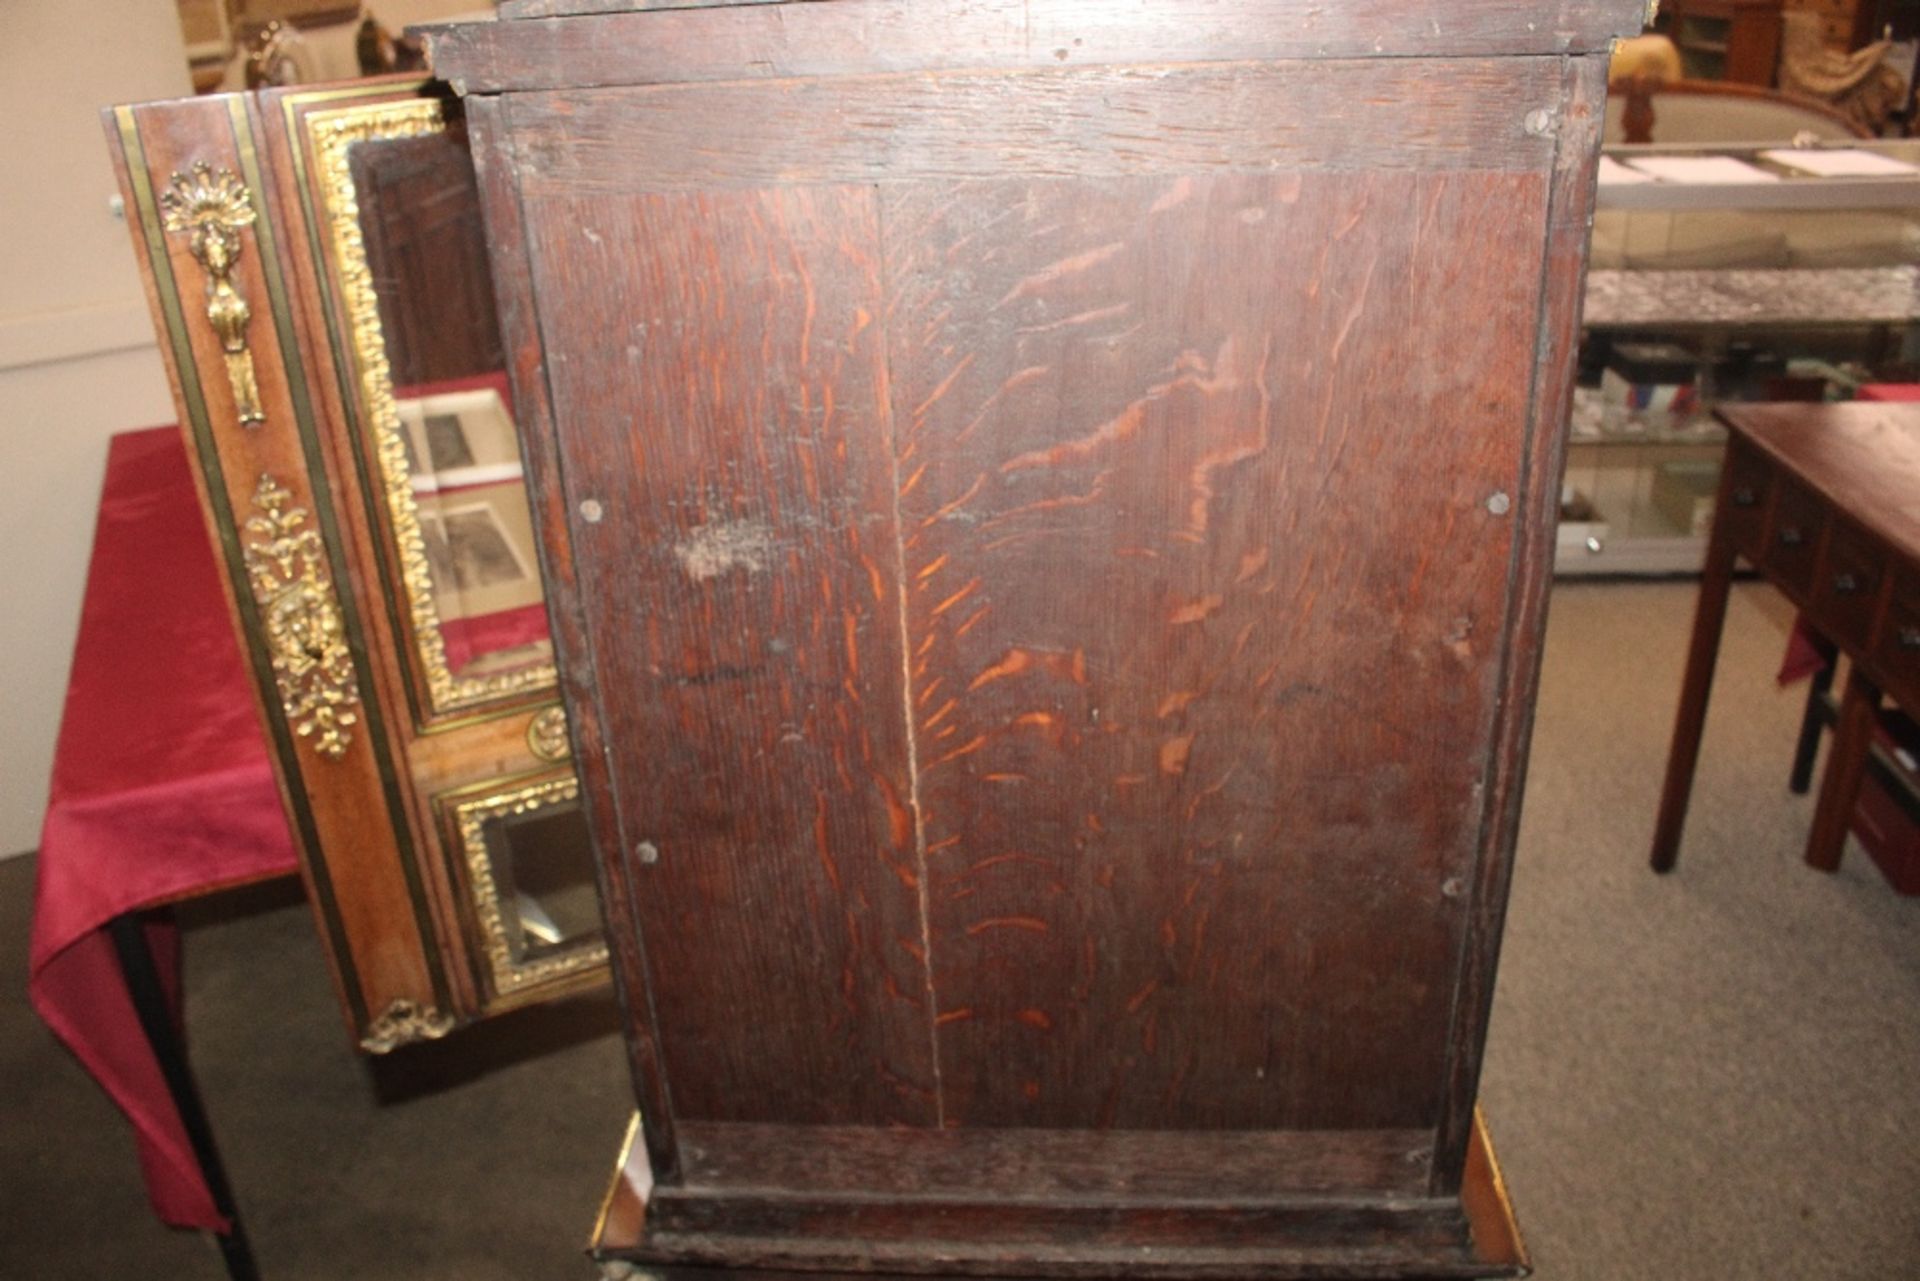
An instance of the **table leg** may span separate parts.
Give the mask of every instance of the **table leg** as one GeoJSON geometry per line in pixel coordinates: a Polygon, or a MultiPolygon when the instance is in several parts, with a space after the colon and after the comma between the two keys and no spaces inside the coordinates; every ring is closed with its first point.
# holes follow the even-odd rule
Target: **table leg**
{"type": "Polygon", "coordinates": [[[110,920],[108,928],[138,1019],[156,1057],[217,1211],[230,1223],[230,1232],[215,1237],[232,1281],[258,1281],[259,1274],[201,1103],[173,1014],[153,958],[140,912],[130,912],[110,920]]]}
{"type": "Polygon", "coordinates": [[[1735,558],[1731,541],[1719,535],[1726,522],[1716,519],[1701,579],[1691,643],[1657,821],[1650,862],[1655,872],[1666,873],[1675,865],[1702,737],[1708,700],[1725,618],[1735,558]]]}
{"type": "Polygon", "coordinates": [[[1862,784],[1876,726],[1881,696],[1879,688],[1855,665],[1851,669],[1838,716],[1830,759],[1822,781],[1804,860],[1812,867],[1829,872],[1837,871],[1862,784]]]}

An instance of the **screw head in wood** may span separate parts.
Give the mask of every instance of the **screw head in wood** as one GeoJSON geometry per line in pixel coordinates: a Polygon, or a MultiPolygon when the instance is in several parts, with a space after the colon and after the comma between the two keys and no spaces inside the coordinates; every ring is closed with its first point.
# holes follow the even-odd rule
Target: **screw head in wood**
{"type": "Polygon", "coordinates": [[[1511,510],[1511,498],[1505,491],[1497,491],[1486,500],[1487,510],[1495,516],[1504,516],[1511,510]]]}
{"type": "Polygon", "coordinates": [[[1544,136],[1551,132],[1553,121],[1553,113],[1546,109],[1535,109],[1526,115],[1523,122],[1526,132],[1535,136],[1544,136]]]}
{"type": "Polygon", "coordinates": [[[580,503],[578,509],[584,520],[590,524],[599,523],[604,515],[604,506],[596,499],[587,499],[580,503]]]}
{"type": "Polygon", "coordinates": [[[660,852],[657,846],[652,842],[643,840],[636,845],[635,856],[642,865],[655,865],[659,860],[660,852]]]}

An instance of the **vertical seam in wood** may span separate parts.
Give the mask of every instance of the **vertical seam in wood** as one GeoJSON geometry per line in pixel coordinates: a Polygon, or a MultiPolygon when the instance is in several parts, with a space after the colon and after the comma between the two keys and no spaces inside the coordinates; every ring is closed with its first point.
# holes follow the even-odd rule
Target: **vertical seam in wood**
{"type": "Polygon", "coordinates": [[[945,1130],[945,1106],[937,1020],[938,1009],[933,973],[926,839],[921,796],[919,757],[913,698],[912,654],[901,503],[901,487],[896,416],[894,412],[889,311],[892,297],[892,283],[888,269],[888,240],[881,186],[872,184],[881,285],[880,369],[886,382],[886,395],[881,399],[887,427],[887,450],[891,473],[891,514],[895,546],[895,571],[901,671],[901,709],[907,749],[909,804],[914,819],[915,879],[926,1006],[926,1017],[936,1128],[945,1130]]]}

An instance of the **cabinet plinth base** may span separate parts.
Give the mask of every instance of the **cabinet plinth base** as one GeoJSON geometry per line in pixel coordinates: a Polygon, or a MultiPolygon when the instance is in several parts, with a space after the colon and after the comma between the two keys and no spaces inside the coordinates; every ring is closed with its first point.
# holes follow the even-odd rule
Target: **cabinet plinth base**
{"type": "MultiPolygon", "coordinates": [[[[1426,1170],[1406,1158],[1405,1133],[1345,1138],[1330,1135],[1220,1136],[1216,1167],[1183,1174],[1163,1167],[1141,1177],[1083,1166],[1071,1189],[1050,1177],[1048,1188],[1030,1186],[1018,1152],[1029,1143],[1110,1145],[1129,1158],[1162,1141],[1160,1136],[928,1135],[923,1142],[954,1157],[906,1186],[886,1184],[885,1167],[871,1167],[869,1187],[855,1187],[859,1163],[846,1161],[844,1132],[827,1131],[814,1186],[797,1186],[787,1155],[771,1142],[761,1177],[714,1182],[707,1175],[747,1174],[722,1153],[677,1187],[653,1186],[635,1127],[607,1197],[591,1249],[610,1277],[684,1281],[730,1276],[768,1281],[857,1276],[872,1281],[909,1277],[1378,1278],[1519,1276],[1527,1271],[1526,1257],[1483,1126],[1476,1125],[1460,1194],[1444,1198],[1381,1184],[1385,1174],[1403,1183],[1426,1170]],[[964,1163],[987,1153],[1007,1161],[979,1176],[991,1189],[969,1196],[948,1182],[964,1163]],[[1308,1158],[1345,1150],[1322,1177],[1314,1178],[1308,1158]],[[1395,1147],[1411,1174],[1390,1171],[1382,1158],[1395,1147]],[[1368,1178],[1364,1186],[1338,1188],[1325,1175],[1368,1178]],[[1251,1185],[1264,1176],[1272,1180],[1264,1193],[1251,1185]]],[[[755,1138],[754,1127],[739,1127],[724,1139],[755,1138]]]]}

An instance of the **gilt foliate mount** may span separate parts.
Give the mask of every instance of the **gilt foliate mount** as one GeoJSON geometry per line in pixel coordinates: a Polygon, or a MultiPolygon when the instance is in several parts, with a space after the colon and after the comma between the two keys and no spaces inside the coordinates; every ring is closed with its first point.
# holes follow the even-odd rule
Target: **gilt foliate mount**
{"type": "Polygon", "coordinates": [[[343,757],[352,740],[351,728],[358,723],[360,696],[337,597],[325,567],[325,547],[305,508],[290,505],[292,494],[269,474],[263,474],[251,499],[254,512],[245,522],[244,556],[253,596],[258,605],[280,702],[296,736],[309,740],[319,754],[333,761],[343,757]]]}

